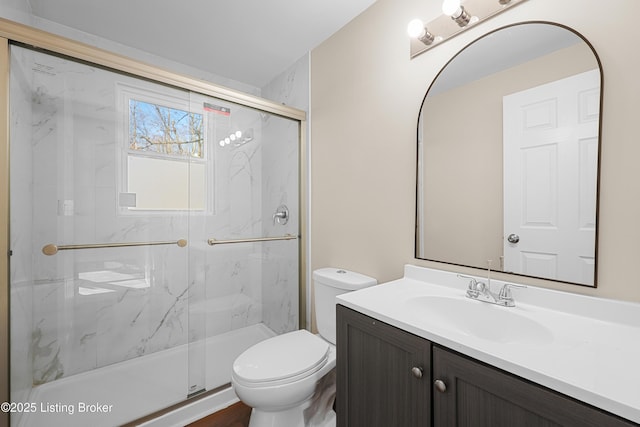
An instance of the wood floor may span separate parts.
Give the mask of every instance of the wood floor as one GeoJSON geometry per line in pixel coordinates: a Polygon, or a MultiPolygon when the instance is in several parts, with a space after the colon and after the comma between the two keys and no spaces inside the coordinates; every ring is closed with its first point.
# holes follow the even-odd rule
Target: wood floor
{"type": "Polygon", "coordinates": [[[188,425],[187,427],[248,427],[251,410],[252,409],[241,402],[239,402],[225,409],[188,425]]]}

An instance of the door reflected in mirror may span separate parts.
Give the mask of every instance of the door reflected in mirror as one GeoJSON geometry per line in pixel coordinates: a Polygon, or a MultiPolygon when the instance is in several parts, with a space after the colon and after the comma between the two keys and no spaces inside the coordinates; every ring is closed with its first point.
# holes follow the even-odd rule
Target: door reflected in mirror
{"type": "Polygon", "coordinates": [[[458,53],[439,73],[426,94],[418,119],[418,149],[416,258],[487,269],[489,259],[492,269],[522,275],[590,286],[596,286],[596,259],[598,166],[600,147],[601,71],[600,63],[591,45],[573,30],[556,24],[536,22],[514,25],[497,30],[477,40],[458,53]]]}

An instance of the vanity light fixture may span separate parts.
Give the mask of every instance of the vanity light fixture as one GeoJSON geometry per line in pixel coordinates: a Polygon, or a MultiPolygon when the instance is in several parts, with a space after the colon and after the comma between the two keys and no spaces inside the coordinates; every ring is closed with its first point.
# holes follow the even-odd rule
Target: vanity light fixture
{"type": "Polygon", "coordinates": [[[442,6],[443,15],[429,22],[425,25],[423,21],[417,19],[410,22],[407,30],[410,37],[410,57],[413,58],[457,35],[471,27],[527,0],[444,0],[442,6]]]}

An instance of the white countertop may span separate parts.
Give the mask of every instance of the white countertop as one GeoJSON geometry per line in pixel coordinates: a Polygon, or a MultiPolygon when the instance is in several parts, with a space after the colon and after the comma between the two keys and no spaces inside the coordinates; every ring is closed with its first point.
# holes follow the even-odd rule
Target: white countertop
{"type": "MultiPolygon", "coordinates": [[[[500,307],[482,302],[468,300],[465,295],[468,280],[458,278],[455,273],[407,265],[404,277],[394,281],[337,296],[337,303],[459,352],[640,424],[640,304],[598,298],[534,287],[512,290],[517,307],[500,307]],[[529,340],[525,337],[503,342],[476,336],[415,310],[415,303],[423,297],[463,298],[474,304],[483,304],[499,310],[509,310],[520,318],[531,319],[545,331],[543,338],[529,340]]],[[[506,326],[477,318],[465,318],[464,322],[486,322],[487,331],[506,326]]],[[[496,293],[505,282],[492,279],[491,287],[496,293]]]]}

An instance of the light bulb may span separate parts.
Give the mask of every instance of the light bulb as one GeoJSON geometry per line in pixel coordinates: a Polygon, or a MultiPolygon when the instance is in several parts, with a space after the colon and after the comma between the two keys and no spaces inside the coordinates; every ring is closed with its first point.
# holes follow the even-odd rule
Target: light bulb
{"type": "Polygon", "coordinates": [[[220,140],[219,143],[220,146],[223,147],[225,146],[225,144],[224,140],[220,140]]]}
{"type": "Polygon", "coordinates": [[[470,23],[472,17],[465,9],[461,4],[460,0],[444,0],[442,7],[443,13],[451,17],[460,27],[464,27],[470,23]]]}
{"type": "Polygon", "coordinates": [[[236,137],[235,133],[232,133],[229,137],[231,141],[233,141],[237,138],[236,137]]]}
{"type": "Polygon", "coordinates": [[[457,16],[460,14],[461,10],[460,6],[461,4],[460,0],[444,0],[442,7],[442,10],[445,15],[452,16],[457,16]]]}
{"type": "Polygon", "coordinates": [[[426,32],[423,21],[419,19],[415,19],[411,21],[410,21],[407,27],[407,32],[410,38],[418,38],[422,37],[425,33],[426,32]]]}
{"type": "Polygon", "coordinates": [[[235,132],[235,136],[238,138],[240,138],[242,136],[242,132],[239,130],[235,132]]]}
{"type": "Polygon", "coordinates": [[[225,145],[231,144],[230,143],[231,141],[229,137],[225,138],[224,141],[225,145]]]}

